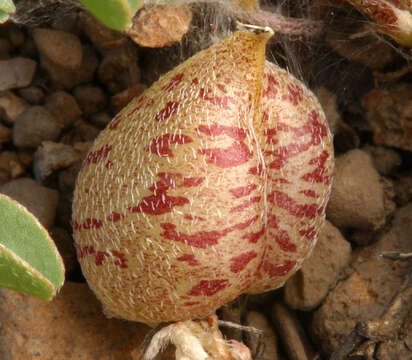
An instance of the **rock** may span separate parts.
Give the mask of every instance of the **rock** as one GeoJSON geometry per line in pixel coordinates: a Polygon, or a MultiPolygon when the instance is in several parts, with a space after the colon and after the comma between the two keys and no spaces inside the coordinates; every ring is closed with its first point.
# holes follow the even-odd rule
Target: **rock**
{"type": "Polygon", "coordinates": [[[128,34],[139,46],[148,47],[160,47],[169,46],[177,42],[181,41],[182,37],[188,32],[192,17],[192,13],[188,6],[184,5],[177,6],[175,5],[156,5],[158,6],[149,7],[142,9],[133,19],[131,28],[128,30],[128,34]]]}
{"type": "Polygon", "coordinates": [[[72,126],[77,119],[81,116],[82,112],[75,98],[70,94],[64,91],[58,91],[49,95],[46,99],[45,106],[56,119],[63,129],[66,129],[72,126]]]}
{"type": "Polygon", "coordinates": [[[20,178],[2,185],[0,188],[0,192],[6,194],[26,207],[29,211],[33,213],[46,228],[50,228],[54,223],[59,195],[57,191],[52,189],[41,186],[37,182],[30,178],[20,178]]]}
{"type": "Polygon", "coordinates": [[[5,126],[0,123],[0,145],[8,142],[11,141],[12,137],[11,129],[5,126]]]}
{"type": "Polygon", "coordinates": [[[44,141],[40,147],[37,150],[34,156],[34,160],[33,169],[35,177],[37,181],[42,182],[49,176],[54,172],[60,169],[69,167],[79,159],[78,153],[70,146],[59,143],[55,143],[50,141],[44,141]]]}
{"type": "Polygon", "coordinates": [[[125,43],[127,39],[125,35],[117,31],[111,29],[101,23],[97,18],[93,16],[88,12],[81,12],[79,16],[80,23],[87,37],[96,45],[102,49],[107,50],[111,50],[117,48],[121,46],[125,43]]]}
{"type": "Polygon", "coordinates": [[[44,106],[34,106],[29,108],[16,119],[13,129],[13,141],[15,146],[20,147],[32,147],[36,148],[38,146],[44,141],[48,140],[53,141],[57,140],[60,134],[62,129],[54,117],[44,106]]]}
{"type": "Polygon", "coordinates": [[[33,162],[33,152],[31,151],[26,151],[22,150],[24,151],[19,151],[18,154],[17,153],[20,163],[25,167],[31,167],[31,166],[33,162]]]}
{"type": "Polygon", "coordinates": [[[75,128],[75,142],[83,142],[92,141],[97,137],[101,130],[97,128],[92,125],[81,119],[80,119],[76,121],[75,128]]]}
{"type": "Polygon", "coordinates": [[[412,151],[412,138],[410,135],[412,132],[412,123],[410,116],[412,109],[412,99],[410,95],[412,91],[412,84],[406,83],[397,83],[384,89],[374,89],[365,95],[362,100],[362,104],[366,111],[366,117],[373,131],[373,139],[376,144],[390,146],[409,151],[412,151]]]}
{"type": "Polygon", "coordinates": [[[271,318],[274,324],[280,339],[287,354],[289,360],[307,360],[314,359],[315,354],[304,331],[299,322],[295,314],[280,301],[276,301],[273,305],[271,313],[271,318]]]}
{"type": "Polygon", "coordinates": [[[64,69],[78,69],[82,63],[83,52],[81,43],[78,37],[70,33],[62,31],[45,28],[35,28],[33,31],[33,37],[41,57],[54,64],[64,69]]]}
{"type": "Polygon", "coordinates": [[[37,86],[29,86],[31,87],[24,88],[19,90],[18,93],[21,97],[29,103],[33,105],[38,105],[42,103],[45,97],[44,91],[39,87],[37,86]]]}
{"type": "Polygon", "coordinates": [[[307,311],[316,308],[323,300],[327,295],[329,291],[336,283],[341,272],[348,264],[350,260],[351,250],[350,243],[345,239],[337,228],[333,226],[330,222],[326,221],[325,225],[320,232],[318,240],[312,254],[304,263],[301,269],[291,278],[286,283],[284,290],[284,299],[286,304],[293,309],[297,309],[307,311]]]}
{"type": "Polygon", "coordinates": [[[336,159],[334,178],[331,196],[327,208],[326,213],[329,220],[335,225],[339,227],[345,227],[366,230],[376,230],[383,226],[385,222],[384,191],[379,175],[373,166],[371,158],[366,152],[356,149],[350,151],[336,159]]]}
{"type": "Polygon", "coordinates": [[[84,115],[88,116],[103,110],[107,105],[108,100],[106,95],[103,90],[99,87],[91,85],[80,85],[74,89],[73,94],[77,101],[84,115]]]}
{"type": "Polygon", "coordinates": [[[0,60],[0,91],[10,90],[11,89],[25,87],[31,84],[37,65],[36,62],[30,59],[21,57],[11,58],[13,59],[4,60],[0,60]]]}
{"type": "Polygon", "coordinates": [[[77,69],[64,68],[55,64],[46,58],[42,57],[41,62],[42,67],[47,71],[51,79],[58,88],[71,89],[75,86],[93,81],[94,75],[98,65],[98,60],[95,52],[91,46],[83,45],[83,59],[81,64],[77,69]]]}
{"type": "Polygon", "coordinates": [[[250,326],[263,331],[264,332],[263,337],[260,341],[256,334],[249,332],[245,332],[246,343],[250,350],[252,354],[257,354],[259,346],[263,346],[263,353],[261,354],[261,358],[269,360],[276,360],[279,358],[278,355],[277,336],[274,330],[264,315],[259,312],[253,311],[249,311],[246,316],[246,320],[245,322],[247,326],[250,326]],[[263,345],[258,342],[263,341],[263,345]]]}
{"type": "Polygon", "coordinates": [[[84,360],[98,360],[131,359],[130,354],[134,348],[138,347],[149,330],[147,326],[141,324],[106,318],[102,313],[100,304],[89,289],[87,284],[66,282],[61,291],[52,302],[47,302],[6,289],[1,289],[0,294],[2,334],[0,338],[0,359],[5,360],[21,360],[37,358],[43,360],[69,360],[73,359],[84,360]]]}
{"type": "Polygon", "coordinates": [[[111,106],[113,110],[117,113],[118,112],[124,107],[134,98],[141,95],[146,88],[147,88],[146,85],[142,84],[139,83],[134,86],[120,92],[111,97],[111,106]]]}
{"type": "MultiPolygon", "coordinates": [[[[229,322],[237,324],[242,324],[242,314],[241,307],[238,301],[235,300],[223,306],[219,310],[219,319],[229,322]]],[[[225,326],[220,329],[226,338],[240,341],[242,341],[243,335],[242,330],[229,326],[225,326]]]]}
{"type": "Polygon", "coordinates": [[[67,194],[72,193],[75,187],[77,176],[80,170],[82,165],[82,161],[78,161],[66,169],[63,170],[59,172],[58,181],[59,190],[63,193],[67,194]]]}
{"type": "Polygon", "coordinates": [[[76,270],[79,268],[79,264],[77,260],[76,251],[72,237],[67,230],[57,227],[53,227],[50,231],[50,235],[54,241],[57,247],[59,252],[62,257],[64,262],[66,279],[76,270]]]}
{"type": "Polygon", "coordinates": [[[18,116],[24,112],[29,106],[19,97],[15,95],[11,92],[6,92],[0,95],[0,106],[4,111],[5,115],[4,120],[10,124],[14,122],[18,116]]]}
{"type": "Polygon", "coordinates": [[[408,202],[412,201],[412,173],[408,173],[399,177],[399,179],[394,182],[395,200],[398,205],[403,206],[407,204],[408,202]]]}
{"type": "Polygon", "coordinates": [[[401,165],[402,160],[400,155],[394,150],[380,146],[366,146],[363,150],[370,154],[372,158],[374,166],[380,174],[384,175],[388,175],[401,165]]]}
{"type": "Polygon", "coordinates": [[[412,356],[411,354],[412,348],[412,322],[409,322],[409,326],[405,326],[404,332],[400,335],[398,339],[391,340],[384,342],[380,343],[375,354],[375,359],[380,360],[394,360],[392,359],[401,360],[411,360],[412,356]]]}
{"type": "Polygon", "coordinates": [[[139,83],[140,79],[140,70],[138,66],[137,48],[128,42],[120,48],[107,52],[100,64],[98,71],[99,80],[103,83],[112,94],[116,94],[139,83]]]}
{"type": "Polygon", "coordinates": [[[346,279],[341,281],[329,294],[321,307],[315,312],[311,326],[311,330],[326,357],[339,347],[358,321],[365,321],[380,317],[383,313],[401,284],[402,284],[408,267],[408,263],[385,259],[380,256],[384,251],[412,252],[410,237],[412,230],[412,203],[395,211],[393,222],[390,228],[379,235],[373,244],[359,249],[355,251],[351,265],[352,272],[346,279]]]}
{"type": "Polygon", "coordinates": [[[20,162],[18,157],[16,153],[11,151],[4,151],[0,153],[0,169],[8,174],[8,178],[10,178],[14,179],[20,176],[25,172],[24,168],[20,162]]]}
{"type": "Polygon", "coordinates": [[[112,119],[112,116],[110,115],[106,112],[99,112],[92,115],[91,115],[89,119],[92,124],[100,128],[103,128],[107,126],[105,125],[108,125],[112,119]]]}

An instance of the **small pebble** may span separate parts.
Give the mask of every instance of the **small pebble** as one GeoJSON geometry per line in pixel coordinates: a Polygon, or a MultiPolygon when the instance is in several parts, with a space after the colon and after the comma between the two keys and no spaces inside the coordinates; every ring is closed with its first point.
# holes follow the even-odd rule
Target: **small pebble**
{"type": "Polygon", "coordinates": [[[111,106],[112,108],[116,113],[120,111],[124,107],[133,99],[138,96],[140,96],[147,87],[146,85],[139,83],[116,94],[111,98],[111,106]]]}
{"type": "Polygon", "coordinates": [[[97,18],[93,16],[88,12],[81,12],[79,16],[80,23],[87,37],[96,45],[100,48],[104,50],[111,50],[117,48],[121,46],[126,42],[127,38],[125,35],[120,32],[111,29],[101,23],[97,18]]]}
{"type": "Polygon", "coordinates": [[[104,128],[105,127],[109,124],[112,119],[112,116],[105,112],[99,112],[90,116],[89,119],[92,124],[100,128],[104,128]]]}
{"type": "Polygon", "coordinates": [[[31,147],[36,148],[44,141],[48,140],[53,141],[57,140],[61,132],[62,128],[60,124],[58,124],[54,116],[43,106],[33,106],[20,115],[15,121],[13,129],[13,141],[15,146],[20,147],[31,147]]]}
{"type": "Polygon", "coordinates": [[[260,347],[263,349],[263,352],[259,354],[262,359],[273,360],[279,360],[277,342],[278,342],[276,333],[267,319],[262,313],[255,311],[249,311],[246,316],[245,325],[253,327],[264,332],[261,340],[259,340],[259,337],[251,331],[246,331],[245,333],[246,343],[253,354],[257,354],[260,347]]]}
{"type": "Polygon", "coordinates": [[[375,167],[381,175],[388,175],[396,170],[401,164],[402,160],[400,155],[396,151],[392,149],[379,146],[366,146],[363,150],[370,154],[372,158],[375,167]]]}
{"type": "Polygon", "coordinates": [[[139,46],[148,47],[160,47],[169,46],[177,42],[181,41],[183,36],[188,32],[192,18],[192,13],[190,9],[187,5],[159,5],[141,10],[133,20],[131,28],[128,30],[128,34],[139,46]]]}
{"type": "Polygon", "coordinates": [[[59,196],[57,191],[40,185],[34,180],[30,178],[19,178],[2,185],[0,188],[0,192],[9,196],[17,201],[27,208],[32,213],[33,213],[46,228],[50,228],[54,223],[59,196]]]}
{"type": "Polygon", "coordinates": [[[81,85],[74,88],[73,94],[77,101],[84,115],[88,116],[103,110],[107,105],[108,100],[106,95],[103,90],[99,87],[91,85],[81,85]]]}
{"type": "MultiPolygon", "coordinates": [[[[59,174],[58,179],[58,183],[59,191],[63,193],[72,193],[75,187],[77,176],[80,170],[82,165],[82,161],[76,161],[75,163],[66,169],[60,171],[59,174]]],[[[80,159],[80,154],[79,157],[80,159]]]]}
{"type": "Polygon", "coordinates": [[[285,303],[293,309],[297,309],[307,311],[316,308],[324,299],[327,295],[330,289],[336,284],[338,277],[341,272],[348,264],[350,260],[351,250],[351,244],[341,235],[340,230],[327,221],[319,234],[319,238],[311,256],[305,261],[301,269],[291,278],[287,281],[283,291],[285,303]]]}
{"type": "Polygon", "coordinates": [[[13,179],[18,177],[22,175],[24,172],[24,168],[20,162],[18,157],[16,153],[12,151],[2,151],[4,152],[0,152],[0,169],[3,171],[7,172],[8,176],[13,179]]]}
{"type": "Polygon", "coordinates": [[[385,208],[384,189],[379,175],[374,167],[370,155],[363,151],[355,149],[348,152],[336,159],[333,185],[330,200],[327,206],[326,214],[329,220],[335,225],[341,227],[352,228],[364,230],[376,230],[383,226],[385,222],[386,213],[385,208]]]}
{"type": "Polygon", "coordinates": [[[83,45],[83,59],[81,64],[77,69],[65,68],[52,62],[46,58],[42,57],[41,62],[42,67],[46,70],[57,88],[71,89],[76,86],[82,84],[92,82],[94,78],[94,75],[98,65],[98,59],[95,50],[91,46],[83,45]]]}
{"type": "Polygon", "coordinates": [[[4,111],[5,115],[4,118],[5,122],[10,124],[14,123],[18,116],[28,109],[28,104],[24,100],[17,96],[12,92],[8,91],[0,95],[0,106],[4,111]]]}
{"type": "Polygon", "coordinates": [[[0,91],[3,91],[18,88],[25,87],[31,84],[37,65],[37,63],[31,59],[20,57],[16,57],[11,59],[5,60],[0,60],[0,91]]]}
{"type": "Polygon", "coordinates": [[[12,50],[12,47],[8,39],[2,38],[0,38],[0,59],[3,60],[8,59],[10,58],[10,54],[12,50]]]}
{"type": "Polygon", "coordinates": [[[77,119],[81,116],[82,112],[75,98],[70,94],[64,91],[58,91],[52,93],[48,95],[45,102],[45,106],[51,114],[55,117],[57,122],[61,125],[64,130],[72,126],[77,119]]]}
{"type": "Polygon", "coordinates": [[[12,134],[11,129],[5,126],[0,123],[0,145],[8,142],[11,141],[12,137],[12,134]]]}
{"type": "Polygon", "coordinates": [[[82,62],[83,52],[81,43],[78,37],[70,33],[62,31],[45,28],[36,28],[33,32],[33,38],[39,51],[40,55],[49,61],[65,69],[78,69],[82,62]]]}
{"type": "Polygon", "coordinates": [[[31,86],[26,88],[20,89],[18,90],[18,94],[25,100],[32,105],[40,105],[43,101],[45,97],[44,91],[41,88],[37,86],[31,86]]]}
{"type": "Polygon", "coordinates": [[[138,64],[137,49],[133,44],[127,43],[120,48],[107,52],[105,56],[99,65],[98,74],[100,80],[113,95],[139,83],[140,79],[140,71],[138,64]]]}
{"type": "Polygon", "coordinates": [[[75,128],[75,142],[83,142],[92,141],[97,137],[100,132],[100,129],[99,129],[85,121],[81,119],[80,119],[76,121],[75,128]]]}
{"type": "Polygon", "coordinates": [[[35,177],[37,181],[42,182],[49,176],[54,172],[60,169],[69,167],[79,159],[78,153],[70,146],[59,143],[55,143],[50,141],[44,141],[41,146],[39,146],[34,156],[33,171],[35,177]]]}
{"type": "Polygon", "coordinates": [[[276,301],[272,307],[271,317],[278,335],[288,356],[288,360],[310,360],[315,358],[315,354],[305,333],[295,313],[292,311],[280,301],[276,301]]]}

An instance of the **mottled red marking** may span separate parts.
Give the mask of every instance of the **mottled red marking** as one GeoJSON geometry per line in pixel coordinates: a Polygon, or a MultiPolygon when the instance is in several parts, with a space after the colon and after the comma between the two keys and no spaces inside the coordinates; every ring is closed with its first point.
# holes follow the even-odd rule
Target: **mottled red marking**
{"type": "Polygon", "coordinates": [[[95,218],[87,218],[81,225],[80,223],[80,227],[86,230],[93,229],[97,229],[103,226],[103,221],[95,218]]]}
{"type": "Polygon", "coordinates": [[[223,84],[217,84],[217,86],[216,84],[217,88],[223,92],[226,92],[227,90],[225,85],[223,84]]]}
{"type": "Polygon", "coordinates": [[[257,257],[257,253],[254,251],[250,251],[237,256],[230,259],[232,263],[230,269],[233,273],[237,273],[243,270],[248,264],[251,260],[257,257]]]}
{"type": "Polygon", "coordinates": [[[365,13],[376,21],[380,24],[389,27],[394,27],[398,20],[398,18],[395,12],[392,7],[388,4],[382,1],[372,0],[368,0],[370,1],[365,1],[361,8],[359,6],[358,9],[365,13]]]}
{"type": "Polygon", "coordinates": [[[309,163],[310,165],[314,165],[316,166],[315,170],[302,176],[302,179],[311,183],[323,183],[327,184],[327,185],[331,183],[331,176],[329,175],[325,175],[325,172],[327,172],[327,169],[325,167],[326,160],[327,160],[329,156],[329,152],[327,150],[323,150],[323,151],[319,156],[315,158],[310,160],[309,163]]]}
{"type": "Polygon", "coordinates": [[[186,302],[182,304],[185,306],[191,306],[200,304],[200,302],[196,301],[198,302],[186,302]]]}
{"type": "Polygon", "coordinates": [[[153,106],[154,102],[154,99],[149,99],[147,103],[146,104],[145,108],[149,108],[153,106]]]}
{"type": "Polygon", "coordinates": [[[118,126],[122,118],[122,117],[119,113],[109,124],[108,128],[111,130],[115,130],[118,126]]]}
{"type": "Polygon", "coordinates": [[[303,190],[299,192],[302,193],[307,196],[313,198],[317,198],[319,197],[314,190],[308,189],[307,190],[303,190]]]}
{"type": "Polygon", "coordinates": [[[248,227],[258,219],[257,215],[255,217],[249,220],[242,223],[239,223],[222,230],[200,231],[190,235],[177,231],[176,230],[176,225],[169,223],[162,223],[161,226],[164,231],[161,236],[167,239],[175,241],[182,242],[189,246],[192,246],[205,249],[217,244],[219,241],[219,239],[236,230],[242,230],[248,227]]]}
{"type": "Polygon", "coordinates": [[[117,258],[114,262],[115,265],[119,267],[125,269],[123,268],[128,268],[127,261],[125,254],[119,252],[115,250],[112,250],[111,253],[117,258]]]}
{"type": "Polygon", "coordinates": [[[295,244],[291,242],[288,232],[280,228],[278,219],[277,219],[276,215],[272,215],[269,217],[268,222],[268,227],[276,230],[274,234],[272,233],[274,239],[278,245],[281,250],[287,252],[296,252],[297,249],[295,244]]]}
{"type": "Polygon", "coordinates": [[[306,135],[310,135],[310,140],[305,143],[292,143],[283,146],[279,146],[276,150],[269,152],[265,152],[266,155],[272,155],[277,158],[267,166],[271,169],[280,169],[287,163],[289,159],[307,150],[313,146],[319,145],[324,137],[328,136],[328,129],[326,125],[318,120],[319,115],[316,111],[312,111],[309,116],[309,120],[303,125],[299,127],[292,127],[281,123],[276,126],[275,130],[278,131],[293,132],[294,138],[296,139],[306,135]]]}
{"type": "Polygon", "coordinates": [[[109,169],[112,168],[113,164],[114,163],[110,160],[108,160],[105,165],[105,168],[109,169]]]}
{"type": "Polygon", "coordinates": [[[205,221],[205,219],[201,217],[187,214],[184,214],[184,218],[187,220],[194,220],[205,221]]]}
{"type": "Polygon", "coordinates": [[[112,149],[112,145],[110,145],[106,144],[99,149],[88,154],[82,166],[86,166],[92,163],[95,164],[101,160],[101,159],[106,158],[109,153],[112,149]]]}
{"type": "Polygon", "coordinates": [[[250,243],[257,243],[257,242],[265,233],[265,227],[263,226],[261,230],[257,232],[253,233],[248,233],[242,236],[242,239],[248,239],[250,243]]]}
{"type": "Polygon", "coordinates": [[[179,107],[179,102],[173,101],[169,101],[163,109],[159,111],[160,112],[156,114],[155,119],[157,121],[164,121],[168,119],[175,114],[179,107]]]}
{"type": "Polygon", "coordinates": [[[103,251],[97,251],[95,258],[95,265],[99,266],[103,265],[105,258],[109,256],[109,254],[107,252],[103,251]]]}
{"type": "Polygon", "coordinates": [[[230,284],[229,280],[225,279],[219,279],[215,280],[201,280],[197,285],[193,286],[191,290],[188,293],[188,295],[195,296],[211,296],[224,289],[230,285],[230,284]]]}
{"type": "Polygon", "coordinates": [[[289,92],[287,98],[292,104],[296,106],[297,105],[303,100],[303,90],[299,85],[295,84],[289,84],[288,87],[289,92]]]}
{"type": "Polygon", "coordinates": [[[289,271],[291,271],[296,264],[296,261],[287,261],[286,260],[284,264],[278,264],[276,265],[271,263],[267,260],[265,260],[263,264],[263,270],[272,278],[286,275],[289,271]]]}
{"type": "Polygon", "coordinates": [[[274,99],[276,99],[276,96],[278,91],[276,87],[279,86],[279,83],[272,74],[269,74],[268,77],[268,86],[264,91],[263,96],[267,98],[274,99]]]}
{"type": "Polygon", "coordinates": [[[166,91],[170,91],[176,87],[182,80],[184,76],[184,73],[180,73],[176,75],[175,75],[168,84],[163,87],[162,86],[162,90],[166,91]]]}
{"type": "Polygon", "coordinates": [[[299,233],[302,236],[308,239],[309,240],[313,241],[317,235],[317,231],[316,231],[315,227],[311,227],[309,228],[304,230],[300,230],[299,233]]]}
{"type": "Polygon", "coordinates": [[[276,206],[283,209],[288,211],[291,214],[299,218],[307,217],[312,219],[322,214],[324,208],[316,204],[298,204],[295,200],[284,193],[279,191],[275,191],[268,195],[268,201],[272,202],[276,206]]]}
{"type": "Polygon", "coordinates": [[[145,95],[144,95],[140,97],[137,102],[136,105],[127,115],[128,116],[134,115],[135,113],[141,109],[146,99],[147,99],[145,95]]]}
{"type": "Polygon", "coordinates": [[[112,212],[109,216],[108,214],[107,220],[112,222],[116,222],[124,219],[126,215],[115,212],[112,212]]]}
{"type": "Polygon", "coordinates": [[[269,129],[265,129],[264,134],[267,137],[266,142],[268,144],[276,144],[278,143],[278,139],[274,138],[274,137],[277,133],[278,132],[278,128],[267,128],[269,129]]]}
{"type": "Polygon", "coordinates": [[[229,96],[224,96],[220,97],[215,95],[211,89],[207,89],[201,88],[199,92],[199,97],[203,100],[204,100],[208,101],[214,105],[220,106],[221,107],[225,109],[230,109],[229,103],[230,104],[237,104],[237,101],[233,98],[229,96]]]}
{"type": "Polygon", "coordinates": [[[189,265],[194,266],[196,266],[200,264],[198,260],[197,260],[193,254],[185,254],[176,259],[179,261],[186,261],[189,265]]]}
{"type": "Polygon", "coordinates": [[[263,166],[264,165],[260,164],[256,167],[253,167],[248,170],[248,174],[257,175],[262,175],[264,171],[263,166]]]}
{"type": "Polygon", "coordinates": [[[153,139],[150,145],[145,147],[145,151],[150,152],[159,156],[164,157],[172,157],[174,156],[169,146],[173,144],[178,145],[183,145],[194,141],[188,136],[181,134],[163,134],[165,135],[158,136],[153,139]]]}
{"type": "Polygon", "coordinates": [[[261,198],[261,196],[256,196],[246,200],[241,204],[235,207],[231,208],[230,212],[240,212],[249,207],[253,204],[256,203],[260,202],[261,198]]]}
{"type": "Polygon", "coordinates": [[[202,149],[198,150],[198,153],[207,156],[207,162],[222,168],[227,168],[241,165],[247,162],[253,155],[253,153],[243,141],[246,137],[246,130],[241,128],[213,124],[212,126],[201,125],[198,127],[198,131],[212,137],[221,135],[225,135],[235,140],[230,147],[225,149],[221,148],[202,149]]]}
{"type": "Polygon", "coordinates": [[[183,175],[178,173],[168,173],[162,172],[157,174],[159,181],[152,185],[149,189],[154,195],[144,197],[138,205],[129,207],[128,210],[134,213],[141,213],[141,212],[152,215],[160,215],[171,211],[176,206],[183,206],[189,203],[188,199],[180,196],[176,197],[167,195],[167,190],[179,187],[191,187],[200,185],[204,181],[204,177],[194,178],[183,177],[183,175]]]}
{"type": "Polygon", "coordinates": [[[194,78],[193,78],[191,83],[194,85],[198,85],[199,81],[197,77],[196,77],[194,78]]]}
{"type": "Polygon", "coordinates": [[[248,185],[231,189],[229,189],[229,192],[236,198],[240,198],[246,196],[247,196],[253,192],[257,187],[257,185],[255,184],[251,184],[249,185],[248,185]]]}
{"type": "Polygon", "coordinates": [[[79,259],[83,258],[88,255],[91,255],[95,253],[94,247],[92,246],[81,246],[77,244],[75,246],[77,256],[79,259]]]}

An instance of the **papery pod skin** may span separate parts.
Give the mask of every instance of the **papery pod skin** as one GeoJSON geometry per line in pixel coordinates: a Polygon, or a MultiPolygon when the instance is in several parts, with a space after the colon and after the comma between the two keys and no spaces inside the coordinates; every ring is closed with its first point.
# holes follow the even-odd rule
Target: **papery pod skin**
{"type": "Polygon", "coordinates": [[[316,242],[317,233],[323,222],[326,203],[330,192],[333,157],[332,141],[323,112],[313,94],[301,83],[283,70],[265,60],[265,45],[270,35],[236,32],[232,36],[197,54],[167,74],[124,108],[98,137],[84,163],[78,178],[74,196],[73,221],[75,242],[83,272],[89,284],[110,315],[154,326],[159,323],[205,317],[243,293],[259,293],[279,286],[297,270],[316,242]]]}

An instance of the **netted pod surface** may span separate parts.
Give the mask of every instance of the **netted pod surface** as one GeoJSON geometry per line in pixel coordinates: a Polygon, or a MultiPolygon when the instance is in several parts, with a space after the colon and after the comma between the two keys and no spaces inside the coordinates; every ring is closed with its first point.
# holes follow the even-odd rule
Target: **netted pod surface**
{"type": "Polygon", "coordinates": [[[232,36],[197,54],[167,74],[122,110],[99,136],[85,160],[77,181],[73,206],[73,223],[76,246],[84,275],[108,313],[116,317],[152,324],[204,317],[243,293],[259,293],[281,286],[288,277],[298,269],[315,244],[318,231],[323,222],[326,203],[329,197],[333,164],[333,150],[331,137],[322,109],[313,94],[300,82],[285,71],[265,60],[265,47],[269,35],[236,31],[232,36]]]}

